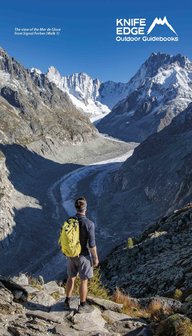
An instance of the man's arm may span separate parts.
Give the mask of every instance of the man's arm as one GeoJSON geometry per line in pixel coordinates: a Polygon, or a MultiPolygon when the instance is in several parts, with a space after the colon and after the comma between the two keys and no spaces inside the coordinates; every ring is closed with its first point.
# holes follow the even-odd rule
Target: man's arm
{"type": "Polygon", "coordinates": [[[93,266],[98,266],[99,262],[95,240],[95,227],[93,222],[91,222],[91,225],[90,225],[88,233],[89,237],[89,248],[92,256],[93,262],[93,266]]]}
{"type": "Polygon", "coordinates": [[[98,266],[99,262],[98,256],[97,253],[97,249],[95,245],[94,247],[90,248],[90,251],[92,256],[93,262],[93,266],[96,267],[98,266]]]}

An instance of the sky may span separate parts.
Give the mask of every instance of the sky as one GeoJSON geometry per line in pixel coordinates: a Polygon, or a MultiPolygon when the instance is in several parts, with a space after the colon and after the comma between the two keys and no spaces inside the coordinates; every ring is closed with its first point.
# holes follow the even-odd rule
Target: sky
{"type": "MultiPolygon", "coordinates": [[[[37,0],[30,1],[22,0],[10,0],[1,2],[0,38],[2,47],[11,55],[27,68],[36,67],[45,73],[51,65],[57,68],[62,75],[69,75],[76,72],[85,72],[94,78],[98,78],[103,81],[112,80],[119,82],[126,82],[133,76],[144,61],[149,57],[152,52],[165,52],[173,55],[180,53],[192,59],[192,2],[188,0],[163,0],[159,1],[145,0],[37,0]],[[179,42],[116,42],[116,18],[146,18],[147,29],[155,18],[166,16],[169,22],[177,33],[179,38],[179,42]],[[29,36],[15,35],[15,28],[42,28],[57,28],[62,30],[58,36],[29,36]]],[[[176,35],[167,28],[159,25],[155,27],[153,34],[160,35],[164,33],[171,36],[176,35]]]]}

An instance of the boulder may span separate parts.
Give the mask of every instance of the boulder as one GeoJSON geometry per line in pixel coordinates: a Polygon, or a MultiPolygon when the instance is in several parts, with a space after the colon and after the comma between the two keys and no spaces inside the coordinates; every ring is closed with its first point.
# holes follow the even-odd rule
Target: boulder
{"type": "Polygon", "coordinates": [[[107,329],[104,328],[106,322],[103,318],[101,314],[101,312],[98,308],[94,307],[94,309],[89,313],[80,313],[82,314],[76,313],[74,316],[71,320],[72,320],[74,329],[81,331],[103,333],[108,333],[107,329]]]}
{"type": "Polygon", "coordinates": [[[121,313],[123,308],[123,304],[119,304],[109,300],[99,298],[88,296],[88,300],[86,300],[92,304],[95,304],[102,308],[102,309],[106,310],[110,310],[114,311],[119,312],[121,313]]]}
{"type": "Polygon", "coordinates": [[[55,334],[63,336],[79,336],[79,332],[70,327],[68,323],[64,322],[62,323],[57,325],[53,330],[55,334]]]}
{"type": "Polygon", "coordinates": [[[18,336],[42,336],[47,335],[47,331],[51,326],[51,322],[50,324],[47,320],[45,324],[44,321],[34,318],[35,319],[28,318],[25,315],[21,316],[16,317],[16,319],[9,324],[8,329],[11,333],[11,335],[18,336]]]}
{"type": "Polygon", "coordinates": [[[33,303],[38,304],[42,306],[49,307],[55,304],[56,302],[56,300],[50,295],[43,291],[40,291],[36,293],[35,292],[34,296],[31,301],[33,303]]]}
{"type": "Polygon", "coordinates": [[[64,308],[64,300],[63,300],[61,301],[60,301],[53,305],[50,310],[51,314],[56,316],[60,317],[61,320],[63,320],[67,317],[73,316],[73,312],[76,310],[72,308],[69,310],[64,308]]]}
{"type": "Polygon", "coordinates": [[[174,312],[178,312],[181,310],[182,304],[180,301],[170,298],[161,296],[156,295],[158,296],[153,296],[145,298],[138,298],[137,301],[141,307],[145,309],[146,307],[152,303],[157,302],[161,304],[163,308],[168,309],[170,309],[174,311],[174,312]]]}
{"type": "Polygon", "coordinates": [[[12,336],[12,334],[10,334],[6,327],[5,328],[2,324],[2,327],[0,324],[0,335],[7,336],[12,336]]]}
{"type": "Polygon", "coordinates": [[[111,335],[112,332],[117,332],[124,335],[133,335],[137,336],[144,328],[148,329],[147,323],[143,320],[138,318],[134,318],[129,316],[127,316],[127,319],[118,320],[112,323],[109,322],[105,327],[107,328],[111,335]]]}
{"type": "Polygon", "coordinates": [[[40,291],[39,290],[39,289],[35,287],[28,285],[22,287],[26,290],[26,291],[28,294],[29,295],[34,294],[40,291]]]}
{"type": "Polygon", "coordinates": [[[27,276],[23,273],[18,276],[14,276],[12,279],[12,281],[22,286],[26,286],[29,285],[29,281],[27,276]]]}
{"type": "Polygon", "coordinates": [[[27,310],[26,315],[27,317],[38,318],[38,319],[47,321],[52,322],[59,323],[63,322],[63,318],[61,318],[61,316],[59,314],[57,315],[50,312],[46,312],[39,310],[33,311],[27,310]]]}
{"type": "Polygon", "coordinates": [[[19,305],[13,301],[14,298],[12,293],[8,290],[5,288],[0,288],[0,314],[7,315],[16,313],[20,313],[23,311],[23,307],[20,305],[19,305]]]}
{"type": "Polygon", "coordinates": [[[52,282],[49,282],[45,284],[44,283],[44,288],[48,294],[59,293],[60,295],[64,295],[65,293],[65,291],[63,287],[59,286],[58,285],[55,281],[50,281],[52,282]]]}
{"type": "Polygon", "coordinates": [[[43,276],[39,275],[38,277],[38,281],[43,287],[44,283],[44,280],[43,276]]]}
{"type": "MultiPolygon", "coordinates": [[[[159,336],[171,336],[178,335],[179,330],[182,324],[185,323],[190,323],[191,325],[191,329],[192,331],[192,327],[191,320],[185,316],[180,314],[174,314],[161,321],[160,322],[156,330],[156,335],[159,336]]],[[[191,333],[187,333],[186,335],[191,335],[191,333]]],[[[182,335],[184,335],[183,333],[182,335]]]]}
{"type": "Polygon", "coordinates": [[[128,318],[129,316],[125,314],[116,312],[111,310],[106,310],[102,313],[102,317],[105,319],[106,322],[111,323],[118,321],[124,320],[128,318]]]}
{"type": "Polygon", "coordinates": [[[15,294],[15,298],[19,297],[20,300],[25,301],[27,300],[28,296],[28,294],[24,287],[16,283],[10,279],[6,278],[0,277],[0,287],[6,288],[10,291],[11,291],[14,297],[15,294]]]}
{"type": "Polygon", "coordinates": [[[14,299],[19,300],[21,300],[23,296],[23,291],[19,290],[14,290],[13,293],[14,299]]]}

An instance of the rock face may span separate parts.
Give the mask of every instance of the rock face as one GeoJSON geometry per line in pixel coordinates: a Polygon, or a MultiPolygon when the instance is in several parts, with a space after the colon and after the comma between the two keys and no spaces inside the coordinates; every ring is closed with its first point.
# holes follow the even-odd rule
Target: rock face
{"type": "Polygon", "coordinates": [[[61,141],[78,142],[86,141],[97,133],[87,117],[82,115],[73,104],[68,95],[57,88],[56,85],[50,82],[47,77],[42,74],[33,71],[32,74],[27,70],[13,58],[12,58],[2,49],[0,49],[0,118],[1,122],[0,127],[0,143],[15,143],[26,144],[36,140],[50,138],[54,141],[56,139],[61,141]]]}
{"type": "MultiPolygon", "coordinates": [[[[46,284],[45,287],[37,288],[35,292],[30,292],[27,298],[24,302],[15,298],[15,288],[18,289],[18,284],[7,279],[4,284],[0,282],[0,334],[4,336],[10,336],[14,335],[39,336],[51,335],[62,336],[81,336],[112,335],[110,336],[132,335],[139,336],[141,331],[145,331],[149,329],[147,321],[131,317],[118,311],[120,306],[111,301],[95,298],[91,298],[92,302],[89,306],[88,312],[78,312],[79,301],[79,297],[72,297],[71,310],[65,310],[63,304],[65,297],[64,293],[61,294],[61,288],[56,283],[46,284]],[[51,287],[56,291],[52,294],[57,294],[57,299],[53,299],[49,291],[51,287]]],[[[21,291],[26,292],[29,286],[23,285],[23,287],[20,286],[21,291]]]]}
{"type": "MultiPolygon", "coordinates": [[[[25,251],[19,253],[18,249],[22,241],[21,234],[22,219],[17,216],[20,209],[22,208],[26,210],[30,206],[37,210],[42,208],[36,198],[33,191],[30,192],[28,182],[31,180],[33,190],[35,181],[42,170],[42,165],[44,160],[43,169],[44,173],[50,162],[43,159],[40,155],[53,157],[55,153],[68,151],[67,146],[78,144],[86,144],[95,139],[98,133],[87,117],[81,114],[73,104],[67,93],[62,92],[55,84],[50,82],[46,76],[35,70],[31,72],[26,69],[12,57],[11,57],[2,49],[0,49],[0,228],[1,274],[10,274],[11,264],[6,260],[13,260],[10,254],[12,250],[8,249],[9,245],[15,242],[15,248],[12,252],[17,255],[17,260],[12,267],[19,261],[19,255],[24,257],[25,251]],[[10,266],[10,269],[4,273],[5,269],[10,266]]],[[[28,217],[31,223],[33,217],[35,223],[38,217],[27,214],[26,219],[28,217]]],[[[42,183],[42,177],[38,187],[40,190],[42,183]]],[[[31,230],[26,237],[33,235],[31,230]]],[[[37,239],[31,239],[34,243],[37,239]]],[[[44,222],[41,217],[41,224],[44,222]]],[[[26,223],[25,227],[30,228],[26,223]]]]}
{"type": "MultiPolygon", "coordinates": [[[[192,277],[191,271],[192,267],[191,255],[192,223],[192,204],[187,205],[189,206],[176,211],[167,217],[164,217],[148,228],[140,235],[133,238],[134,247],[129,249],[125,243],[115,249],[108,257],[102,266],[103,282],[112,289],[118,287],[130,295],[139,298],[154,295],[159,295],[174,296],[175,290],[181,290],[181,297],[188,295],[192,289],[191,285],[192,277]]],[[[144,304],[144,299],[139,302],[144,304]]]]}
{"type": "Polygon", "coordinates": [[[91,117],[101,116],[99,117],[101,118],[110,112],[113,107],[121,100],[127,96],[129,92],[129,83],[117,83],[112,81],[102,82],[98,79],[93,79],[85,73],[76,73],[72,75],[62,77],[58,70],[53,67],[50,67],[46,75],[51,82],[55,83],[57,87],[63,91],[68,93],[75,106],[76,106],[91,117]]]}
{"type": "Polygon", "coordinates": [[[155,220],[186,204],[191,201],[192,186],[191,181],[192,167],[191,163],[192,157],[191,143],[192,131],[192,103],[188,108],[175,117],[171,124],[165,128],[160,132],[149,137],[140,145],[135,149],[133,154],[121,167],[118,172],[114,173],[105,181],[104,192],[101,198],[98,206],[100,219],[107,225],[117,227],[128,235],[134,235],[137,230],[143,231],[144,228],[155,220]],[[112,218],[107,214],[113,214],[112,218]]]}
{"type": "Polygon", "coordinates": [[[192,97],[192,90],[191,86],[192,80],[192,63],[185,57],[179,54],[175,56],[160,53],[156,54],[153,53],[141,67],[134,77],[127,84],[128,89],[126,97],[114,106],[111,113],[102,119],[96,126],[100,131],[119,138],[126,141],[130,141],[141,142],[153,133],[158,132],[171,123],[172,119],[185,109],[191,101],[192,97]]]}
{"type": "Polygon", "coordinates": [[[68,76],[61,76],[57,69],[56,70],[52,65],[49,69],[46,75],[50,82],[55,83],[58,88],[69,95],[75,106],[88,115],[88,116],[93,117],[98,115],[102,117],[102,115],[110,112],[109,107],[99,101],[99,90],[101,83],[98,79],[93,79],[85,73],[76,73],[72,75],[68,76]]]}
{"type": "Polygon", "coordinates": [[[5,163],[5,157],[1,151],[0,152],[0,242],[2,249],[6,249],[9,243],[8,241],[10,237],[8,236],[11,232],[14,225],[12,206],[12,197],[14,188],[8,178],[8,170],[5,163]],[[5,239],[7,236],[7,240],[5,239]]]}
{"type": "Polygon", "coordinates": [[[129,81],[128,83],[124,83],[111,81],[107,81],[103,83],[101,83],[99,90],[99,100],[104,104],[105,104],[111,109],[123,99],[125,99],[129,93],[129,81]]]}

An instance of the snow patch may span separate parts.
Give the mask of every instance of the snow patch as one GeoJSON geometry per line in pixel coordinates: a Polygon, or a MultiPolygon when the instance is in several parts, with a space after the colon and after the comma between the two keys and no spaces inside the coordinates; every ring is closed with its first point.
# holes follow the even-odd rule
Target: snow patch
{"type": "Polygon", "coordinates": [[[57,69],[50,67],[46,75],[50,82],[54,82],[59,89],[67,93],[70,97],[74,105],[79,109],[86,113],[91,117],[99,116],[100,118],[110,112],[110,110],[107,106],[103,104],[98,100],[99,94],[100,81],[97,79],[93,79],[85,73],[75,73],[69,76],[61,76],[57,69]]]}
{"type": "Polygon", "coordinates": [[[38,74],[36,75],[41,75],[42,74],[41,70],[33,67],[34,68],[31,68],[30,72],[33,73],[38,74]]]}

